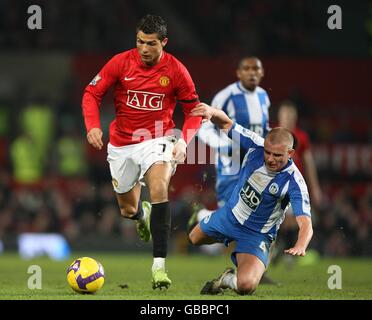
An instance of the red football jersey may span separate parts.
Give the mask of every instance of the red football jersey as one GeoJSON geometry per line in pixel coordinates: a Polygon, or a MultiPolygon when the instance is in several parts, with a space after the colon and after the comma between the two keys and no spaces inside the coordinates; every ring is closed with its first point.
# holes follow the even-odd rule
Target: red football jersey
{"type": "Polygon", "coordinates": [[[185,119],[182,131],[184,140],[188,143],[201,125],[201,118],[189,116],[191,109],[199,103],[194,83],[189,73],[183,64],[170,54],[164,51],[159,62],[153,66],[148,66],[143,63],[136,48],[116,55],[108,62],[85,89],[82,102],[83,115],[87,131],[93,128],[100,128],[99,107],[102,98],[110,87],[114,85],[114,102],[116,116],[110,126],[110,143],[115,146],[122,146],[136,143],[168,134],[175,126],[172,117],[177,101],[181,103],[184,111],[185,119]],[[188,129],[192,129],[193,135],[188,134],[188,129]]]}

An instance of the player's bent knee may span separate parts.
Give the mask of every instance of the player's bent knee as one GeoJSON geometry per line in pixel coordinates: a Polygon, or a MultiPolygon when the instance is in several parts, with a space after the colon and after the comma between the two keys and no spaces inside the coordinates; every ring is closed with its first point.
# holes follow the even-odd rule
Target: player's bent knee
{"type": "Polygon", "coordinates": [[[194,227],[192,231],[189,234],[189,238],[190,242],[194,245],[199,245],[203,244],[202,241],[202,237],[200,236],[200,232],[198,232],[197,227],[194,227]]]}
{"type": "Polygon", "coordinates": [[[134,216],[137,213],[138,209],[136,206],[132,206],[132,205],[127,204],[125,205],[120,206],[120,213],[122,217],[126,218],[130,218],[134,216]]]}
{"type": "Polygon", "coordinates": [[[194,245],[198,244],[197,243],[197,238],[195,234],[194,229],[188,234],[190,235],[188,235],[190,242],[194,245]]]}
{"type": "Polygon", "coordinates": [[[253,294],[257,287],[259,282],[254,279],[247,278],[243,279],[239,279],[238,277],[237,282],[237,290],[239,294],[244,295],[249,295],[253,294]]]}

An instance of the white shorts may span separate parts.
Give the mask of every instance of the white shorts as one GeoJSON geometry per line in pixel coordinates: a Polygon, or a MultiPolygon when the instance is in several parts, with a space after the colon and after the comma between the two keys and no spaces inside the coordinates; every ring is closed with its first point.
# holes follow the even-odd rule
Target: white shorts
{"type": "Polygon", "coordinates": [[[173,160],[173,156],[172,154],[174,146],[177,141],[175,137],[171,136],[167,136],[141,142],[136,144],[119,147],[115,147],[109,143],[107,149],[108,155],[107,160],[109,164],[112,180],[113,188],[116,193],[125,193],[129,191],[139,182],[144,186],[144,176],[148,169],[156,162],[172,162],[172,176],[176,170],[176,164],[173,160]]]}

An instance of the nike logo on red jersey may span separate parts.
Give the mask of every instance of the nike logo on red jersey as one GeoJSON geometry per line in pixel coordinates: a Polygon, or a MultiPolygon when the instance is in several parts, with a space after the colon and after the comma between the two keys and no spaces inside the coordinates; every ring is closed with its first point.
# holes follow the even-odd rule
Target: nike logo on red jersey
{"type": "Polygon", "coordinates": [[[124,80],[126,81],[130,81],[135,79],[135,77],[125,77],[124,80]]]}

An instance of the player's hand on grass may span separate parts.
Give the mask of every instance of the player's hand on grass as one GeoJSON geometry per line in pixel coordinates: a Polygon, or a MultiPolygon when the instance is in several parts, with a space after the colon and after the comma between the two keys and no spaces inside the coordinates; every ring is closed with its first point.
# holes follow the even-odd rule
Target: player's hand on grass
{"type": "Polygon", "coordinates": [[[183,139],[179,139],[177,143],[175,145],[173,151],[173,157],[176,163],[184,163],[184,161],[186,157],[186,147],[187,147],[186,143],[183,139]]]}
{"type": "Polygon", "coordinates": [[[302,248],[298,247],[294,246],[296,247],[294,247],[283,251],[287,254],[289,254],[293,256],[305,256],[306,254],[306,250],[302,248]]]}
{"type": "Polygon", "coordinates": [[[215,109],[204,103],[201,103],[191,110],[191,115],[194,116],[200,116],[203,118],[202,122],[205,122],[209,120],[213,117],[215,110],[215,109]]]}
{"type": "Polygon", "coordinates": [[[92,128],[88,133],[87,135],[87,139],[90,144],[95,148],[99,150],[101,150],[103,146],[102,136],[103,136],[102,130],[99,128],[92,128]]]}

